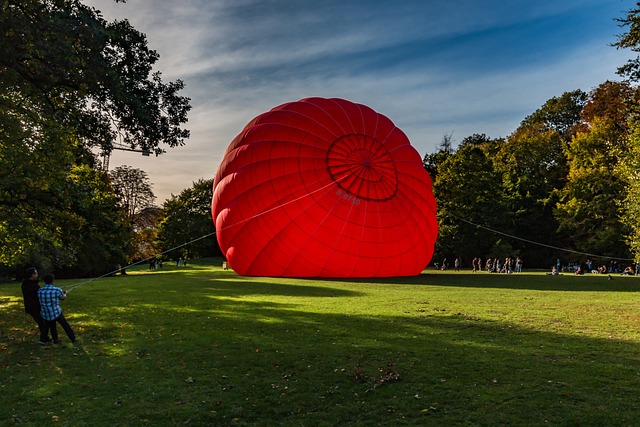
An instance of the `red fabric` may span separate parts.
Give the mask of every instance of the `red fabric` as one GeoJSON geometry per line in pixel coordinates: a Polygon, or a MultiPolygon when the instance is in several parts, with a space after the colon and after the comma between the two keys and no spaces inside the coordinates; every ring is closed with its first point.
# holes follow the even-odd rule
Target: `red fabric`
{"type": "Polygon", "coordinates": [[[230,144],[216,174],[213,186],[212,212],[219,244],[231,267],[240,275],[296,277],[381,277],[418,275],[431,260],[437,235],[436,205],[430,177],[423,167],[421,158],[404,133],[387,118],[366,106],[341,99],[308,98],[279,106],[253,119],[230,144]]]}

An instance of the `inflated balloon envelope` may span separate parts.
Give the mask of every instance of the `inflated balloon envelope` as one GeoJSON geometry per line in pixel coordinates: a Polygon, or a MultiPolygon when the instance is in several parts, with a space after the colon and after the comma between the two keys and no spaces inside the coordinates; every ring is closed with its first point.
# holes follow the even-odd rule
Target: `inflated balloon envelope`
{"type": "Polygon", "coordinates": [[[341,99],[309,98],[279,106],[251,120],[228,147],[216,174],[213,186],[212,214],[220,247],[232,268],[240,275],[288,277],[328,277],[332,278],[410,276],[419,274],[431,260],[437,235],[436,206],[430,177],[423,166],[421,158],[404,133],[387,118],[366,106],[341,99]]]}

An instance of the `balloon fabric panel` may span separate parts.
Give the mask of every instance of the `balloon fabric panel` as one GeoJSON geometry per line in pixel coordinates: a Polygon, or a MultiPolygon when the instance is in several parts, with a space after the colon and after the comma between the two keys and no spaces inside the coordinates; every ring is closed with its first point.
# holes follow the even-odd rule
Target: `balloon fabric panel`
{"type": "Polygon", "coordinates": [[[212,210],[218,241],[231,267],[240,274],[260,276],[305,277],[381,277],[417,275],[429,264],[437,234],[436,207],[430,180],[419,155],[402,132],[386,117],[363,105],[340,99],[308,98],[300,101],[284,104],[258,116],[247,124],[229,146],[215,176],[212,210]]]}

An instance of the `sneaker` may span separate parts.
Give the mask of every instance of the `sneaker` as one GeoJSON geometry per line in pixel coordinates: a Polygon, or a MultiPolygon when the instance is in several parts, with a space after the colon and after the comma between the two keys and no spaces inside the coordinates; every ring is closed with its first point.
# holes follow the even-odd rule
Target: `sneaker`
{"type": "Polygon", "coordinates": [[[60,344],[60,341],[58,340],[54,340],[53,343],[56,344],[60,344]]]}
{"type": "Polygon", "coordinates": [[[43,345],[45,345],[49,343],[51,341],[48,341],[38,340],[38,344],[43,345]]]}

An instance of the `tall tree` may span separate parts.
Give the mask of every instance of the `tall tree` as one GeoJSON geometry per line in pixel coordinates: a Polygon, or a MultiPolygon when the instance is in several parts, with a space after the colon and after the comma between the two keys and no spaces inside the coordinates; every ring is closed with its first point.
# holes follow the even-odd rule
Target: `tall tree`
{"type": "Polygon", "coordinates": [[[480,146],[469,144],[463,146],[439,165],[434,186],[434,193],[438,204],[439,232],[435,257],[450,257],[461,256],[466,263],[475,256],[505,256],[512,255],[510,249],[504,249],[499,243],[501,237],[489,231],[486,228],[508,233],[512,231],[510,213],[506,210],[505,197],[500,176],[495,172],[492,162],[480,146]]]}
{"type": "Polygon", "coordinates": [[[68,208],[78,219],[75,227],[64,227],[65,247],[73,250],[74,257],[67,263],[57,266],[60,273],[75,276],[96,276],[117,271],[128,263],[133,250],[131,245],[132,235],[129,223],[125,220],[123,211],[118,205],[118,200],[112,189],[107,176],[102,171],[94,169],[86,165],[78,165],[71,168],[67,177],[71,184],[67,190],[69,201],[68,208]]]}
{"type": "MultiPolygon", "coordinates": [[[[617,18],[616,20],[621,28],[626,30],[618,36],[618,40],[611,45],[619,49],[629,49],[635,52],[640,52],[640,2],[636,2],[636,7],[629,10],[623,18],[617,18]]],[[[640,81],[640,55],[635,58],[631,59],[624,65],[618,68],[618,74],[624,77],[631,82],[636,82],[640,81]]]]}
{"type": "Polygon", "coordinates": [[[580,122],[580,116],[587,95],[578,89],[550,99],[522,121],[517,129],[506,140],[503,144],[498,145],[493,158],[495,168],[501,175],[509,210],[513,216],[515,234],[520,238],[511,242],[522,258],[530,265],[547,265],[557,254],[549,248],[532,243],[537,242],[550,245],[561,246],[565,243],[562,237],[555,235],[559,225],[553,215],[553,210],[557,201],[556,191],[564,187],[566,179],[566,156],[564,150],[580,122]]]}
{"type": "Polygon", "coordinates": [[[635,122],[632,127],[633,131],[629,140],[629,148],[628,152],[619,166],[619,172],[625,179],[627,191],[620,204],[622,222],[627,226],[629,231],[625,238],[635,259],[640,261],[640,126],[635,122]]]}
{"type": "MultiPolygon", "coordinates": [[[[625,238],[636,259],[640,261],[640,159],[640,96],[636,95],[631,103],[632,110],[630,124],[630,134],[628,150],[626,155],[620,165],[619,170],[622,177],[626,180],[627,188],[621,207],[622,222],[629,227],[629,233],[625,238]]],[[[636,2],[636,8],[631,8],[624,17],[617,20],[621,28],[625,30],[613,45],[619,49],[629,49],[636,53],[640,52],[640,2],[636,2]]],[[[626,78],[628,82],[637,84],[640,80],[640,56],[636,56],[618,69],[618,74],[626,78]]]]}
{"type": "Polygon", "coordinates": [[[571,234],[574,249],[585,252],[599,254],[610,257],[624,257],[629,255],[625,242],[626,229],[621,222],[620,207],[617,201],[624,196],[625,182],[617,171],[618,160],[624,152],[625,143],[620,140],[620,135],[612,121],[604,118],[595,118],[591,124],[588,132],[580,132],[575,136],[567,150],[569,169],[567,184],[559,193],[560,197],[555,213],[560,223],[560,230],[571,234]]]}
{"type": "Polygon", "coordinates": [[[111,182],[124,214],[124,219],[131,229],[131,244],[133,251],[130,261],[148,258],[156,253],[157,225],[161,210],[155,207],[153,203],[156,198],[152,190],[152,185],[145,171],[125,165],[117,167],[109,173],[111,182]]]}
{"type": "Polygon", "coordinates": [[[540,126],[546,131],[550,130],[560,135],[567,143],[575,133],[575,125],[579,123],[581,113],[588,94],[578,89],[573,91],[564,93],[559,97],[554,97],[545,102],[543,106],[527,117],[521,123],[519,127],[540,126]]]}
{"type": "Polygon", "coordinates": [[[190,99],[177,95],[184,85],[182,81],[164,83],[159,72],[152,73],[152,68],[159,56],[155,51],[148,48],[145,36],[133,28],[126,20],[110,23],[104,20],[98,11],[82,4],[80,0],[5,0],[0,5],[0,31],[3,41],[0,46],[0,113],[5,116],[22,118],[22,126],[13,130],[41,128],[47,124],[69,130],[86,146],[98,146],[108,154],[117,140],[131,147],[162,153],[161,142],[171,147],[182,144],[190,132],[181,128],[181,124],[186,122],[190,99]]]}
{"type": "Polygon", "coordinates": [[[445,161],[450,156],[454,153],[452,134],[445,134],[437,148],[436,152],[430,154],[426,154],[423,159],[423,165],[433,181],[436,179],[439,165],[445,161]]]}
{"type": "Polygon", "coordinates": [[[574,137],[567,148],[568,164],[568,177],[566,186],[556,193],[562,196],[557,206],[555,217],[560,221],[559,229],[570,233],[572,245],[579,250],[604,255],[620,257],[628,255],[625,239],[627,228],[624,221],[625,207],[619,203],[626,198],[628,178],[622,172],[627,169],[621,168],[621,159],[628,157],[629,149],[628,125],[632,112],[632,104],[636,91],[627,82],[613,82],[607,81],[590,92],[581,114],[581,124],[576,128],[580,130],[574,137]]]}
{"type": "MultiPolygon", "coordinates": [[[[159,55],[148,48],[145,36],[132,28],[127,21],[106,22],[98,12],[76,0],[4,0],[0,5],[0,175],[0,264],[17,268],[28,263],[52,269],[66,268],[99,261],[82,258],[92,253],[101,260],[109,260],[126,252],[126,239],[122,240],[121,217],[114,193],[106,183],[106,176],[99,172],[85,172],[96,165],[90,148],[97,147],[107,154],[118,141],[133,147],[163,153],[162,144],[171,147],[182,144],[190,133],[181,127],[190,108],[189,99],[178,95],[184,84],[180,81],[163,83],[160,73],[150,73],[159,55]],[[99,237],[83,226],[102,222],[104,232],[99,237]],[[87,241],[101,243],[87,252],[87,241]],[[109,248],[109,253],[95,251],[97,247],[109,248]]],[[[93,265],[82,265],[84,271],[97,271],[93,265]]]]}
{"type": "Polygon", "coordinates": [[[110,172],[110,176],[114,190],[119,197],[122,206],[126,213],[128,219],[134,228],[137,228],[137,219],[144,210],[153,206],[154,199],[156,198],[152,190],[152,185],[146,172],[140,169],[125,165],[116,168],[110,172]]]}
{"type": "MultiPolygon", "coordinates": [[[[211,216],[211,207],[213,179],[205,180],[201,179],[193,183],[192,187],[184,190],[177,196],[173,196],[163,204],[164,218],[160,224],[159,239],[164,251],[179,247],[190,241],[209,235],[215,231],[211,216]]],[[[168,255],[175,259],[182,257],[190,258],[211,256],[220,254],[215,235],[185,246],[168,255]]]]}

